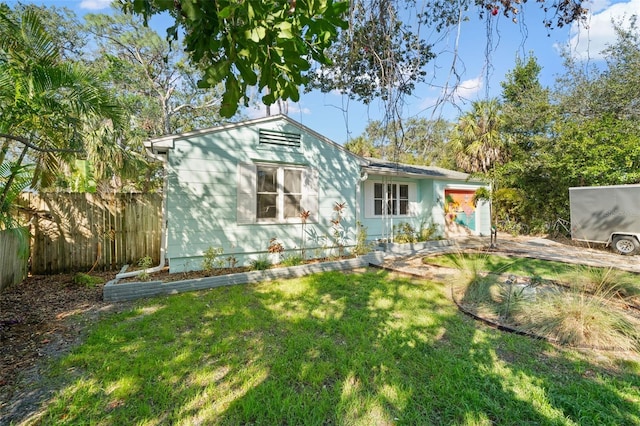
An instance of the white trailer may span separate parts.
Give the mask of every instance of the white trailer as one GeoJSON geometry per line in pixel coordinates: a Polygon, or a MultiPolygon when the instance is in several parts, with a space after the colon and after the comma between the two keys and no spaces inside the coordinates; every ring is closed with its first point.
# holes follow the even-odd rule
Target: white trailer
{"type": "Polygon", "coordinates": [[[588,187],[573,187],[569,189],[572,239],[585,242],[603,243],[607,246],[611,246],[614,251],[624,255],[636,254],[640,248],[640,184],[623,185],[588,187]]]}

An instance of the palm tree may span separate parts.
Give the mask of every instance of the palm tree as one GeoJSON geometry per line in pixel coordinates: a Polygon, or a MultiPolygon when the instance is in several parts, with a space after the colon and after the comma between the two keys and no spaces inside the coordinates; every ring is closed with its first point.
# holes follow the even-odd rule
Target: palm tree
{"type": "MultiPolygon", "coordinates": [[[[493,222],[492,195],[496,188],[495,166],[504,163],[507,158],[508,141],[501,131],[503,121],[500,115],[500,106],[496,98],[491,100],[477,101],[472,104],[472,110],[461,117],[454,129],[451,140],[457,166],[469,173],[481,175],[489,181],[491,187],[490,191],[483,190],[476,194],[474,202],[484,200],[489,202],[490,216],[493,222]]],[[[495,235],[492,230],[491,245],[495,243],[495,235]]]]}
{"type": "Polygon", "coordinates": [[[485,175],[489,174],[496,164],[504,162],[507,156],[507,141],[501,131],[503,121],[500,115],[500,106],[496,99],[477,101],[472,104],[472,110],[461,117],[454,129],[452,140],[454,149],[456,153],[455,157],[457,166],[469,173],[480,173],[485,175]]]}
{"type": "Polygon", "coordinates": [[[29,10],[13,13],[6,9],[0,9],[0,142],[0,168],[10,171],[0,185],[0,225],[7,224],[10,217],[8,203],[9,195],[16,192],[11,188],[17,184],[18,173],[24,174],[23,164],[32,164],[30,184],[32,188],[46,187],[50,183],[62,164],[68,164],[80,156],[94,161],[109,162],[118,166],[122,161],[122,154],[118,148],[118,136],[125,121],[123,110],[94,74],[81,65],[63,60],[58,48],[44,28],[36,12],[29,10]],[[111,147],[105,150],[115,155],[111,158],[90,154],[106,151],[99,146],[111,147]]]}

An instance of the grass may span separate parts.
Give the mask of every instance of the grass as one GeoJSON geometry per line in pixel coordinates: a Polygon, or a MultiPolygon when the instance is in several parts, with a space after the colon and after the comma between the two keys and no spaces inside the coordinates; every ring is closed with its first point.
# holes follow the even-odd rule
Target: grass
{"type": "Polygon", "coordinates": [[[360,273],[329,272],[293,280],[221,288],[210,291],[150,299],[122,314],[115,314],[96,324],[84,343],[53,367],[50,379],[64,384],[37,421],[42,424],[112,424],[145,425],[169,424],[344,425],[412,425],[445,424],[488,425],[539,424],[543,425],[640,424],[640,364],[634,359],[615,358],[606,363],[590,355],[484,327],[458,312],[439,283],[394,277],[380,270],[360,273]]]}
{"type": "Polygon", "coordinates": [[[260,258],[254,259],[250,261],[250,270],[266,270],[270,268],[271,268],[272,264],[271,260],[267,257],[265,256],[261,256],[260,258]]]}
{"type": "Polygon", "coordinates": [[[443,265],[457,267],[461,273],[458,285],[454,286],[456,297],[467,310],[489,320],[567,345],[617,349],[634,351],[640,349],[640,317],[630,314],[633,310],[617,303],[624,299],[631,303],[637,303],[637,297],[640,293],[640,280],[638,275],[609,268],[600,268],[523,258],[508,258],[486,254],[454,254],[440,257],[437,262],[443,265]],[[536,279],[528,282],[527,275],[536,279]],[[555,285],[556,281],[561,282],[562,286],[555,285]]]}
{"type": "Polygon", "coordinates": [[[456,253],[438,256],[424,257],[423,263],[459,269],[472,274],[482,271],[499,274],[511,274],[529,277],[540,277],[555,281],[572,283],[579,287],[592,292],[613,290],[623,297],[640,297],[640,277],[636,274],[611,268],[602,268],[536,259],[493,255],[482,253],[472,253],[466,254],[456,253]]]}
{"type": "Polygon", "coordinates": [[[526,258],[518,258],[494,255],[483,253],[453,253],[439,256],[433,256],[424,258],[423,263],[441,266],[468,270],[485,271],[493,273],[507,273],[528,276],[536,275],[548,277],[559,277],[565,274],[567,275],[575,273],[575,268],[571,265],[565,263],[526,258]]]}

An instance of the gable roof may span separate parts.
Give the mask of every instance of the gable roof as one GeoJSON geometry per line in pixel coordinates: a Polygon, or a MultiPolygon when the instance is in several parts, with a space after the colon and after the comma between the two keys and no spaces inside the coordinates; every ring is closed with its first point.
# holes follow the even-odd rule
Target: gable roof
{"type": "Polygon", "coordinates": [[[328,144],[348,154],[358,162],[364,171],[372,174],[383,175],[391,175],[415,178],[434,178],[450,180],[467,180],[471,182],[482,182],[482,179],[472,178],[470,174],[433,166],[423,166],[398,163],[385,160],[360,156],[347,150],[347,149],[312,129],[282,114],[272,116],[232,123],[176,134],[165,135],[145,141],[143,145],[154,153],[164,153],[173,148],[176,140],[187,139],[191,137],[226,131],[242,127],[277,121],[284,121],[328,144]]]}
{"type": "Polygon", "coordinates": [[[470,174],[433,166],[410,165],[372,158],[366,158],[367,164],[364,168],[368,173],[382,175],[392,175],[417,178],[435,178],[451,180],[467,180],[473,182],[482,182],[480,179],[472,178],[470,174]]]}
{"type": "Polygon", "coordinates": [[[284,121],[291,125],[298,127],[301,131],[311,135],[324,142],[348,154],[359,162],[363,166],[368,163],[364,158],[349,151],[337,143],[306,126],[292,119],[285,115],[281,115],[272,116],[232,123],[176,134],[165,135],[145,141],[144,146],[150,149],[154,152],[165,152],[169,149],[173,149],[175,140],[186,139],[191,137],[226,131],[238,128],[277,121],[284,121]]]}

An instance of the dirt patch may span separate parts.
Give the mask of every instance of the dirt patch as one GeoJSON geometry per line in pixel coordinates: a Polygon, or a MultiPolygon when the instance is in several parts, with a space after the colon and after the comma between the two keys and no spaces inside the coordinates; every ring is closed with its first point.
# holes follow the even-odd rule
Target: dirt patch
{"type": "MultiPolygon", "coordinates": [[[[0,425],[10,424],[28,417],[52,391],[46,383],[41,383],[41,369],[45,366],[45,361],[67,353],[80,342],[89,325],[96,321],[103,313],[123,309],[128,305],[120,303],[116,305],[102,302],[102,283],[91,287],[73,283],[74,274],[60,274],[60,275],[28,277],[25,281],[0,293],[0,425]]],[[[93,273],[105,282],[115,277],[115,272],[93,273]]]]}
{"type": "MultiPolygon", "coordinates": [[[[166,267],[159,271],[145,275],[119,279],[118,283],[136,282],[145,281],[152,281],[171,282],[218,276],[253,271],[251,267],[244,266],[240,267],[226,267],[214,268],[208,271],[202,270],[185,272],[169,273],[169,268],[166,267]]],[[[355,256],[343,256],[339,258],[327,258],[309,259],[300,264],[312,264],[338,260],[345,260],[355,258],[355,256]]],[[[290,265],[275,264],[268,269],[276,269],[281,267],[285,267],[290,265]]],[[[128,272],[136,271],[136,268],[125,271],[128,272]]]]}
{"type": "Polygon", "coordinates": [[[165,267],[160,271],[145,275],[141,275],[117,280],[120,283],[134,282],[147,281],[152,281],[171,282],[210,277],[251,271],[249,267],[221,268],[215,268],[210,271],[194,271],[179,273],[169,273],[169,268],[165,267]]]}

